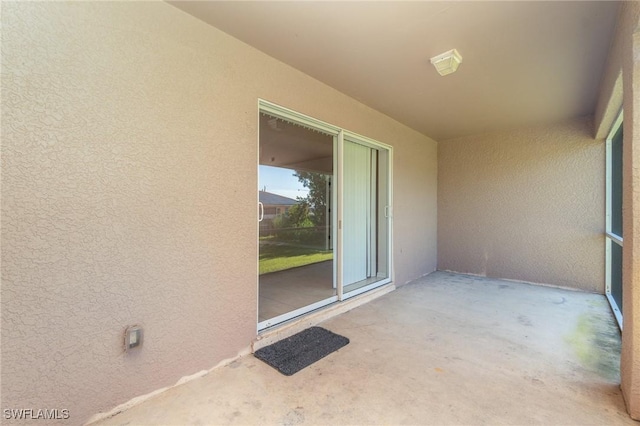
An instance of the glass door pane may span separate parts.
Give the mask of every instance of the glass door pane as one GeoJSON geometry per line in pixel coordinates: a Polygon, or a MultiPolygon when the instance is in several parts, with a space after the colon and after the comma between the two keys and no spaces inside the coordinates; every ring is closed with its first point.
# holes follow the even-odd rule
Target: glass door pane
{"type": "Polygon", "coordinates": [[[622,220],[622,196],[623,188],[622,183],[623,155],[623,128],[621,124],[611,142],[611,180],[610,184],[611,202],[611,219],[610,230],[612,234],[622,237],[622,229],[623,225],[622,220]]]}
{"type": "Polygon", "coordinates": [[[389,275],[389,185],[388,181],[389,165],[389,155],[387,150],[345,139],[343,150],[343,182],[342,186],[343,214],[342,254],[343,288],[344,297],[355,295],[388,281],[389,275]]]}
{"type": "Polygon", "coordinates": [[[343,284],[346,293],[355,283],[364,283],[369,276],[369,260],[371,221],[371,213],[370,206],[372,194],[371,187],[371,148],[345,140],[343,165],[344,169],[343,198],[343,268],[343,284]]]}
{"type": "Polygon", "coordinates": [[[260,208],[259,247],[259,330],[305,313],[337,300],[334,276],[332,213],[332,197],[334,136],[263,112],[260,116],[259,203],[260,208]]]}
{"type": "Polygon", "coordinates": [[[622,311],[622,247],[609,239],[610,247],[610,264],[611,266],[610,270],[611,296],[615,302],[617,310],[622,311]]]}

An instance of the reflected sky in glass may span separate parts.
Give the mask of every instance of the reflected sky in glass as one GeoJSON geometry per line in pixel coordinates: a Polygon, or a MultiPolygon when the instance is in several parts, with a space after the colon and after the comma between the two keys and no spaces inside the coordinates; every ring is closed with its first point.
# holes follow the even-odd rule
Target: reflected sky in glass
{"type": "Polygon", "coordinates": [[[308,194],[308,190],[299,182],[297,177],[293,176],[294,170],[276,167],[261,165],[259,165],[259,190],[267,190],[265,191],[294,199],[298,197],[304,197],[308,194]]]}

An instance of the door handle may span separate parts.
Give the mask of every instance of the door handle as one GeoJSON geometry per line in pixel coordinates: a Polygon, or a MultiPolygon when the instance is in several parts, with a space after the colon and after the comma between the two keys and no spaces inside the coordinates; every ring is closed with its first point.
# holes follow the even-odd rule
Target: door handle
{"type": "Polygon", "coordinates": [[[260,211],[259,215],[258,222],[262,222],[262,221],[264,218],[264,207],[262,202],[258,202],[258,204],[260,211]]]}

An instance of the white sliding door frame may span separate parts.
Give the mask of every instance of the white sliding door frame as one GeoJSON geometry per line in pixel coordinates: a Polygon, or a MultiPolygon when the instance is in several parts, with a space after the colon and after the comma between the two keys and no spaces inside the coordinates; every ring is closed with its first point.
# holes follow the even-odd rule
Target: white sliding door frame
{"type": "Polygon", "coordinates": [[[335,175],[337,176],[335,189],[336,201],[336,227],[337,235],[336,244],[334,253],[339,253],[334,257],[337,269],[336,274],[337,295],[339,300],[343,300],[343,291],[344,287],[343,282],[343,258],[342,254],[344,245],[342,228],[343,222],[343,190],[344,186],[343,181],[344,163],[343,159],[344,153],[344,131],[340,129],[337,139],[337,156],[336,163],[337,167],[335,175]]]}
{"type": "Polygon", "coordinates": [[[612,285],[611,281],[612,265],[612,246],[616,244],[623,248],[623,241],[622,237],[617,235],[612,232],[612,180],[613,168],[612,147],[613,139],[623,122],[623,111],[621,110],[613,124],[611,129],[606,139],[606,184],[605,245],[605,293],[617,322],[622,331],[623,326],[622,307],[618,305],[612,294],[612,285]]]}
{"type": "MultiPolygon", "coordinates": [[[[257,323],[257,327],[259,332],[267,328],[287,321],[328,305],[365,292],[389,283],[393,281],[392,234],[392,200],[393,152],[390,146],[294,111],[265,100],[258,99],[258,112],[268,114],[308,128],[326,133],[333,136],[333,176],[331,180],[331,238],[334,252],[333,265],[333,282],[336,289],[336,295],[276,317],[257,323]],[[345,140],[371,148],[375,151],[375,157],[384,159],[385,165],[381,168],[386,177],[382,190],[387,198],[381,210],[376,196],[377,207],[371,204],[370,208],[374,210],[379,220],[386,220],[386,243],[385,247],[386,277],[347,293],[344,292],[344,231],[343,227],[344,213],[344,148],[345,140]]],[[[368,263],[374,263],[378,261],[369,254],[368,263]]],[[[259,277],[256,284],[259,293],[259,277]]],[[[375,237],[375,233],[367,238],[371,239],[375,237]]],[[[367,269],[371,271],[372,266],[368,264],[367,269]]],[[[258,134],[258,145],[261,140],[258,134]]],[[[369,161],[373,165],[373,157],[369,161]]],[[[375,189],[371,183],[371,190],[375,189]]],[[[375,270],[376,275],[380,271],[375,270]]]]}
{"type": "MultiPolygon", "coordinates": [[[[334,170],[332,182],[335,180],[337,161],[335,153],[338,146],[338,139],[341,129],[337,127],[296,112],[264,100],[258,99],[258,114],[264,113],[313,130],[322,132],[333,136],[333,166],[334,170]]],[[[257,321],[257,328],[258,332],[272,326],[277,325],[305,314],[334,303],[339,300],[340,289],[338,288],[336,295],[323,299],[311,304],[263,321],[257,321]]],[[[338,273],[336,255],[334,246],[333,277],[334,288],[336,286],[338,273]]],[[[257,311],[259,314],[259,289],[260,282],[258,273],[258,278],[256,284],[258,293],[257,304],[258,302],[257,311]]],[[[337,223],[337,213],[332,207],[332,224],[337,223]]],[[[333,206],[336,206],[336,191],[332,191],[331,197],[333,206]]],[[[257,163],[259,164],[260,135],[258,133],[258,159],[257,163]]],[[[333,240],[337,234],[333,226],[331,231],[333,240]]]]}

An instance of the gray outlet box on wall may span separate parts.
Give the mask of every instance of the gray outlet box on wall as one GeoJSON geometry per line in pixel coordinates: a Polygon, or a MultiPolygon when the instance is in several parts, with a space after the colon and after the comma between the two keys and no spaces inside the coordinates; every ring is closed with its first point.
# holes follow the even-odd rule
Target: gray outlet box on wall
{"type": "Polygon", "coordinates": [[[128,352],[141,346],[143,339],[143,331],[141,327],[136,325],[137,326],[132,326],[127,328],[124,335],[125,351],[128,352]]]}

